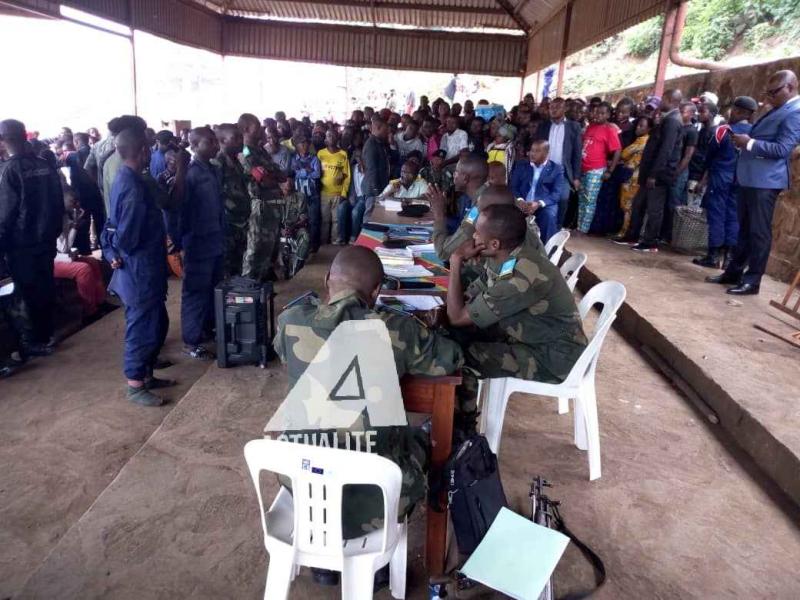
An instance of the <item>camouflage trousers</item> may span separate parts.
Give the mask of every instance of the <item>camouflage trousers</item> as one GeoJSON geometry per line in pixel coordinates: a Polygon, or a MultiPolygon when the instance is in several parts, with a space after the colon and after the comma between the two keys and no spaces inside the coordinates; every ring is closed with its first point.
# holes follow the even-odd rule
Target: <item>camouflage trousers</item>
{"type": "Polygon", "coordinates": [[[242,271],[243,276],[259,281],[263,281],[274,278],[274,272],[273,265],[278,253],[281,221],[282,217],[282,206],[279,200],[251,200],[251,212],[248,225],[246,249],[244,255],[242,271]]]}
{"type": "Polygon", "coordinates": [[[224,262],[224,272],[226,277],[237,275],[241,275],[242,271],[245,252],[247,248],[248,230],[248,224],[240,225],[236,225],[228,223],[226,228],[224,262]]]}
{"type": "MultiPolygon", "coordinates": [[[[400,466],[403,476],[398,510],[398,522],[403,520],[412,513],[417,503],[424,501],[426,494],[430,443],[428,435],[420,428],[407,426],[405,427],[384,427],[374,428],[377,432],[377,442],[375,453],[391,460],[400,466]]],[[[353,539],[382,528],[384,511],[382,491],[375,486],[365,485],[352,485],[344,487],[342,505],[342,534],[345,539],[353,539]]],[[[334,435],[330,430],[314,432],[307,431],[302,433],[316,435],[334,435]]],[[[278,476],[280,483],[291,490],[290,480],[283,476],[278,476]]],[[[346,430],[340,430],[336,433],[337,439],[342,440],[346,430]]],[[[340,440],[339,447],[345,448],[344,444],[340,440]]]]}
{"type": "Polygon", "coordinates": [[[465,368],[462,377],[462,384],[457,389],[457,411],[463,415],[473,415],[477,412],[478,396],[478,378],[491,378],[512,377],[549,383],[560,383],[566,378],[575,361],[572,352],[563,352],[559,343],[535,348],[526,345],[501,342],[479,342],[464,344],[465,356],[465,368]]]}

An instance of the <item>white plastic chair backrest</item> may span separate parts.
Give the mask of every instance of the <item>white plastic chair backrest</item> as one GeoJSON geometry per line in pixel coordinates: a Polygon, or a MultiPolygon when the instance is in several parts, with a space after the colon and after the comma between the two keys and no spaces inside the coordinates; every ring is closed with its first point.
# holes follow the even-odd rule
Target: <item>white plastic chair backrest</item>
{"type": "Polygon", "coordinates": [[[560,272],[565,279],[570,290],[573,292],[577,283],[580,271],[587,261],[587,254],[576,252],[571,255],[560,268],[560,272]]]}
{"type": "Polygon", "coordinates": [[[545,253],[553,264],[558,265],[565,246],[570,237],[570,232],[567,230],[561,230],[552,236],[545,245],[545,253]]]}
{"type": "Polygon", "coordinates": [[[584,378],[591,376],[595,368],[604,339],[615,319],[617,311],[624,301],[626,296],[626,290],[623,284],[613,281],[604,281],[591,288],[580,302],[578,308],[581,319],[585,324],[588,313],[595,304],[602,304],[602,310],[597,320],[594,330],[591,334],[587,333],[589,343],[573,367],[565,381],[565,385],[578,387],[584,378]]]}
{"type": "Polygon", "coordinates": [[[296,550],[316,555],[341,556],[343,551],[341,515],[343,485],[364,484],[379,486],[383,492],[384,524],[381,553],[395,544],[398,535],[397,528],[390,526],[397,522],[398,507],[403,475],[397,464],[376,454],[266,439],[256,439],[245,444],[244,454],[258,496],[262,526],[266,542],[268,532],[259,478],[260,472],[264,470],[284,475],[291,480],[294,511],[293,545],[296,550]]]}

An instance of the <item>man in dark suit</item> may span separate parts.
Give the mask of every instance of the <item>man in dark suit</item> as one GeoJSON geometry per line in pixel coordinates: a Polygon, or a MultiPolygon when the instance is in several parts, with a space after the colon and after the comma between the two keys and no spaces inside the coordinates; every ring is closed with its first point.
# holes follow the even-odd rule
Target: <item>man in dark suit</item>
{"type": "Polygon", "coordinates": [[[365,143],[362,152],[365,169],[361,192],[366,199],[366,216],[371,215],[377,198],[388,184],[390,177],[389,146],[388,142],[389,136],[389,129],[387,123],[382,119],[377,117],[372,120],[371,127],[371,134],[365,143]]]}
{"type": "Polygon", "coordinates": [[[683,97],[679,90],[668,90],[661,100],[659,109],[662,114],[661,123],[654,128],[643,151],[639,171],[639,179],[640,189],[633,201],[629,242],[637,242],[631,249],[643,252],[658,252],[658,237],[661,230],[666,202],[671,188],[675,180],[677,166],[681,158],[683,135],[683,125],[679,109],[683,97]],[[648,223],[639,239],[645,215],[648,223]]]}
{"type": "Polygon", "coordinates": [[[540,123],[537,132],[536,139],[547,141],[550,147],[549,160],[562,167],[565,179],[564,184],[561,188],[562,196],[559,202],[556,223],[557,229],[562,227],[568,204],[571,188],[578,192],[581,185],[582,137],[581,127],[579,123],[565,118],[565,99],[557,98],[550,102],[549,107],[550,119],[540,123]]]}
{"type": "Polygon", "coordinates": [[[798,93],[798,79],[794,72],[786,70],[775,73],[767,83],[766,95],[769,103],[773,108],[756,122],[749,133],[732,134],[734,143],[740,150],[736,173],[739,190],[738,201],[739,233],[736,251],[728,267],[721,275],[707,278],[710,283],[735,284],[726,293],[737,295],[747,295],[758,294],[761,280],[767,265],[772,241],[772,220],[777,196],[784,189],[788,188],[790,182],[789,161],[795,147],[800,141],[800,97],[798,93]]]}
{"type": "Polygon", "coordinates": [[[511,174],[509,187],[516,198],[525,201],[519,206],[527,216],[533,215],[540,231],[542,242],[546,243],[558,230],[557,219],[564,188],[568,185],[565,179],[563,167],[548,159],[549,145],[544,139],[532,143],[527,161],[517,161],[511,174]]]}

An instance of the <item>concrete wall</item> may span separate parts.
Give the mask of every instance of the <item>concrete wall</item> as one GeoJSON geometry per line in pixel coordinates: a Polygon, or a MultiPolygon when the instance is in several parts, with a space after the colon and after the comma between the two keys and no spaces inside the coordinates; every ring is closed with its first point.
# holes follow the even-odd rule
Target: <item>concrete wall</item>
{"type": "MultiPolygon", "coordinates": [[[[725,110],[737,95],[746,95],[761,99],[766,88],[766,82],[770,75],[779,69],[791,69],[800,75],[800,58],[783,59],[783,60],[715,72],[708,72],[685,76],[671,80],[666,83],[666,88],[678,88],[689,98],[697,96],[704,91],[713,91],[719,95],[720,110],[725,110]]],[[[776,208],[773,226],[774,239],[768,269],[770,274],[785,281],[791,278],[800,268],[800,147],[795,149],[791,166],[792,180],[791,189],[781,194],[776,208]]],[[[652,93],[653,84],[604,93],[607,99],[614,101],[626,95],[638,99],[652,93]]]]}

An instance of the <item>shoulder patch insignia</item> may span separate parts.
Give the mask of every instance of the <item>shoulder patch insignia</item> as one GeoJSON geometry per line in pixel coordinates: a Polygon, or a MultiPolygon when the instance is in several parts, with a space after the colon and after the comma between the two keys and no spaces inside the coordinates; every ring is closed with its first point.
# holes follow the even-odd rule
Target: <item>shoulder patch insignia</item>
{"type": "Polygon", "coordinates": [[[479,214],[479,210],[477,206],[473,206],[469,211],[466,216],[464,220],[469,224],[474,225],[477,219],[479,214]]]}
{"type": "Polygon", "coordinates": [[[517,258],[508,258],[501,266],[498,276],[500,278],[507,277],[512,275],[515,268],[517,262],[517,258]]]}

